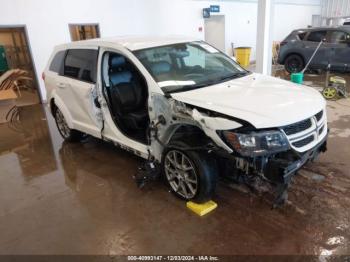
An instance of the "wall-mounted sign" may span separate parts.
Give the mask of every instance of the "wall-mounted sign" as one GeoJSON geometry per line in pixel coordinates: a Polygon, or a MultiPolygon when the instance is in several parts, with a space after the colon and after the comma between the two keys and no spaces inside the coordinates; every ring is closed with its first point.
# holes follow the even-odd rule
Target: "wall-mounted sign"
{"type": "Polygon", "coordinates": [[[210,5],[210,12],[215,12],[216,13],[220,12],[220,6],[218,5],[210,5]]]}
{"type": "Polygon", "coordinates": [[[210,18],[210,8],[203,8],[203,18],[210,18]]]}

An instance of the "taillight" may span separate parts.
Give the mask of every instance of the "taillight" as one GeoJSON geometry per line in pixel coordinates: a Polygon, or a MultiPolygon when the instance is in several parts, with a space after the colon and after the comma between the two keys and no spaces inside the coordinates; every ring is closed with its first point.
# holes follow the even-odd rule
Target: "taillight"
{"type": "Polygon", "coordinates": [[[42,80],[45,81],[45,74],[46,73],[42,72],[42,80]]]}
{"type": "Polygon", "coordinates": [[[280,46],[285,46],[283,45],[287,44],[287,41],[282,41],[280,44],[280,46]]]}

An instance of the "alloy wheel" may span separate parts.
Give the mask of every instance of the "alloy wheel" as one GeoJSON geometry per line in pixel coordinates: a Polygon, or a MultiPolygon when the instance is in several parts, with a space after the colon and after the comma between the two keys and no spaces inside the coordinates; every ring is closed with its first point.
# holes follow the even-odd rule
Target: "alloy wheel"
{"type": "Polygon", "coordinates": [[[179,195],[186,199],[190,199],[194,198],[197,193],[198,189],[198,177],[194,166],[192,162],[185,154],[180,151],[176,150],[171,150],[165,155],[164,165],[166,177],[172,189],[179,195]]]}
{"type": "Polygon", "coordinates": [[[56,109],[55,117],[58,129],[63,138],[65,138],[65,139],[70,137],[71,131],[62,113],[59,109],[56,109]]]}

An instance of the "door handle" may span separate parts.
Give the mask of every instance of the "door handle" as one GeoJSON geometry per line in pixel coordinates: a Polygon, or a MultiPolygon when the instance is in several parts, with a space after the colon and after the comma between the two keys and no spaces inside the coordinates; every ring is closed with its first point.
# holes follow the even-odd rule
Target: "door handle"
{"type": "Polygon", "coordinates": [[[66,87],[65,83],[59,83],[56,85],[60,88],[65,88],[66,87]]]}
{"type": "Polygon", "coordinates": [[[61,83],[59,83],[56,85],[60,88],[63,88],[70,87],[70,84],[68,84],[60,82],[61,83]]]}

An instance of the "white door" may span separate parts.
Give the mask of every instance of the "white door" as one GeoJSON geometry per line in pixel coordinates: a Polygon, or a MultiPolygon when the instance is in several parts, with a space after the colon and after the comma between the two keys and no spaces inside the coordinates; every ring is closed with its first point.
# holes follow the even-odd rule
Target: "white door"
{"type": "Polygon", "coordinates": [[[64,60],[63,71],[58,78],[57,84],[57,95],[60,97],[67,108],[72,118],[73,124],[73,128],[91,135],[98,137],[100,136],[101,124],[98,117],[100,109],[96,107],[94,100],[96,96],[96,86],[98,49],[92,49],[82,48],[80,49],[70,49],[68,50],[64,60]]]}
{"type": "MultiPolygon", "coordinates": [[[[138,73],[142,74],[142,70],[137,66],[141,63],[136,58],[130,55],[126,54],[121,50],[101,47],[100,49],[98,63],[98,81],[99,85],[98,94],[102,112],[104,119],[104,127],[102,135],[105,139],[115,142],[123,148],[132,152],[144,158],[148,157],[149,146],[135,138],[135,135],[131,133],[127,133],[125,129],[123,131],[120,125],[118,127],[118,122],[117,115],[113,113],[113,107],[111,102],[112,98],[111,89],[112,91],[112,86],[111,65],[110,57],[114,55],[118,56],[124,65],[119,65],[120,68],[115,72],[120,75],[118,77],[114,76],[114,81],[119,81],[115,79],[120,78],[120,84],[124,81],[128,82],[133,77],[135,77],[134,73],[138,73]],[[133,72],[130,76],[127,72],[119,71],[123,66],[126,71],[133,72]]],[[[146,134],[146,127],[144,131],[146,134]]]]}
{"type": "Polygon", "coordinates": [[[205,41],[212,45],[221,51],[225,53],[226,53],[225,42],[225,16],[223,15],[214,15],[209,18],[205,20],[205,41]]]}

